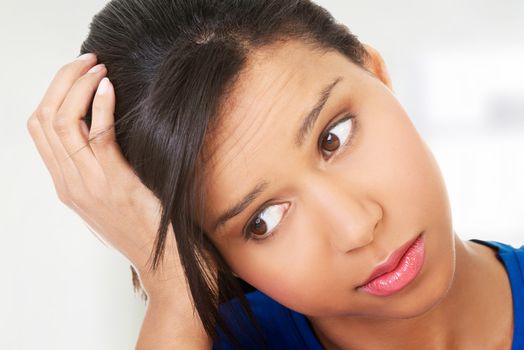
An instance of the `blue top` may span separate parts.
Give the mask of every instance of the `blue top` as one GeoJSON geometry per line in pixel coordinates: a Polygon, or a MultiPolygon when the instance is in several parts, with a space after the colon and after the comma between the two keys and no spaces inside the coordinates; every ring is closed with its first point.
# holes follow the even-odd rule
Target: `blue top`
{"type": "MultiPolygon", "coordinates": [[[[240,342],[240,349],[296,349],[319,350],[323,348],[305,316],[283,306],[259,291],[247,293],[246,297],[252,309],[254,315],[261,327],[260,331],[264,336],[267,342],[266,346],[259,346],[256,340],[259,333],[247,320],[245,313],[240,311],[239,303],[229,302],[221,305],[221,313],[229,324],[235,325],[233,331],[240,342]]],[[[485,241],[471,238],[472,241],[495,249],[498,258],[504,265],[509,277],[513,297],[514,327],[512,346],[512,350],[524,350],[524,245],[517,249],[509,245],[494,241],[485,241]]],[[[214,344],[213,349],[236,349],[227,339],[223,333],[219,331],[219,340],[214,344]]]]}

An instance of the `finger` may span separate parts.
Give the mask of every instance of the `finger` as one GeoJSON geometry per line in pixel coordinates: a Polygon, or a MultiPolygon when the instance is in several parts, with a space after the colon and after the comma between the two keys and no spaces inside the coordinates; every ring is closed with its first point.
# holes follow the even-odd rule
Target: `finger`
{"type": "Polygon", "coordinates": [[[75,81],[89,69],[96,61],[96,57],[92,54],[86,54],[78,58],[74,61],[62,67],[55,76],[46,92],[35,113],[48,144],[54,156],[54,158],[59,170],[62,174],[63,186],[70,195],[72,188],[77,189],[82,185],[82,181],[77,169],[71,159],[68,159],[68,155],[53,129],[52,124],[52,120],[69,90],[75,81]]]}
{"type": "Polygon", "coordinates": [[[50,108],[51,112],[56,112],[60,107],[68,92],[77,79],[85,74],[96,62],[96,55],[89,53],[79,57],[73,61],[61,67],[55,75],[51,83],[46,91],[42,100],[39,106],[50,108]]]}
{"type": "Polygon", "coordinates": [[[58,196],[62,202],[66,201],[64,184],[63,182],[62,173],[59,166],[49,145],[46,138],[39,121],[34,114],[29,119],[27,123],[27,128],[40,155],[52,178],[58,196]]]}
{"type": "Polygon", "coordinates": [[[121,149],[117,143],[114,123],[115,101],[115,93],[113,85],[106,76],[101,81],[98,87],[93,103],[91,128],[90,133],[90,140],[91,148],[106,176],[108,182],[116,182],[122,179],[122,175],[129,174],[134,174],[129,164],[123,155],[121,149]]]}
{"type": "Polygon", "coordinates": [[[65,98],[52,123],[55,131],[69,157],[70,157],[78,169],[81,176],[85,179],[92,179],[96,176],[102,176],[102,171],[89,145],[83,129],[85,125],[83,119],[88,110],[93,95],[100,81],[107,71],[103,63],[93,67],[83,76],[76,81],[73,85],[65,98]]]}
{"type": "Polygon", "coordinates": [[[57,194],[62,202],[72,209],[76,210],[83,220],[88,229],[92,232],[95,237],[105,245],[108,246],[108,244],[90,225],[87,217],[81,208],[74,206],[64,194],[64,186],[61,172],[51,149],[48,144],[39,122],[35,115],[33,115],[28,119],[27,128],[36,146],[38,151],[51,175],[57,194]]]}

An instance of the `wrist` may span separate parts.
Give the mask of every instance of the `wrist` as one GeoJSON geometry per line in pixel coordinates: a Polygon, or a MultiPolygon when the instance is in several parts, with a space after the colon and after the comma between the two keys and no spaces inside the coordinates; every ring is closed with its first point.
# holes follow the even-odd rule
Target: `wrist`
{"type": "Polygon", "coordinates": [[[180,271],[182,267],[176,268],[163,266],[159,266],[156,270],[152,271],[143,269],[141,270],[136,269],[137,278],[141,288],[146,293],[149,298],[155,297],[155,299],[161,299],[178,298],[184,295],[188,294],[189,287],[184,274],[180,271]]]}
{"type": "Polygon", "coordinates": [[[163,299],[154,294],[148,304],[146,314],[137,344],[136,349],[201,349],[210,349],[212,346],[211,340],[206,333],[198,313],[194,312],[192,305],[176,299],[171,298],[163,299]]]}

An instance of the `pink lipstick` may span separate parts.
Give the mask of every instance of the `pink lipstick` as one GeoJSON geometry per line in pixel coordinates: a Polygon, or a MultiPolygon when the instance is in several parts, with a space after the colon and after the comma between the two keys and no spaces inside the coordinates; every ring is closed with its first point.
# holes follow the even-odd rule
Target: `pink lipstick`
{"type": "Polygon", "coordinates": [[[425,252],[424,247],[424,237],[421,233],[417,238],[407,243],[392,253],[385,263],[375,268],[366,282],[356,289],[378,296],[387,296],[396,293],[413,281],[423,266],[425,252]]]}

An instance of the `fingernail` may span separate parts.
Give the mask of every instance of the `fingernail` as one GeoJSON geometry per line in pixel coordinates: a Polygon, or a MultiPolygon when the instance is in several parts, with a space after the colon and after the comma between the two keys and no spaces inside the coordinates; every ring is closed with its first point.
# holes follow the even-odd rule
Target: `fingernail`
{"type": "Polygon", "coordinates": [[[107,90],[109,86],[109,79],[106,77],[104,77],[101,81],[99,85],[97,90],[97,94],[101,95],[105,93],[107,90]]]}
{"type": "Polygon", "coordinates": [[[90,73],[96,73],[100,71],[104,66],[104,64],[99,64],[94,66],[87,72],[90,73]]]}
{"type": "Polygon", "coordinates": [[[96,57],[95,54],[91,53],[86,53],[76,58],[76,60],[80,60],[87,61],[93,60],[96,57]]]}

